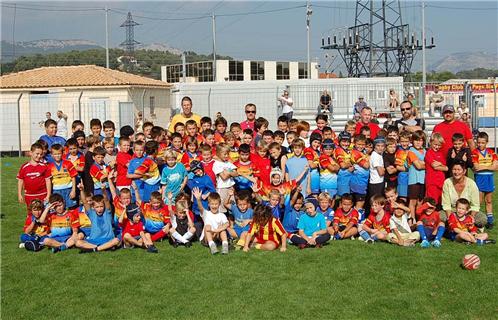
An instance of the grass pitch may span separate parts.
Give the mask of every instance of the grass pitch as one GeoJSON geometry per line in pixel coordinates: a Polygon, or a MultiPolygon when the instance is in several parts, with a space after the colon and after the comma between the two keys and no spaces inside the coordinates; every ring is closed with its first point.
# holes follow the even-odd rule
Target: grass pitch
{"type": "MultiPolygon", "coordinates": [[[[286,253],[274,252],[232,252],[227,256],[211,256],[207,249],[197,243],[191,248],[172,248],[166,241],[157,245],[160,252],[156,255],[137,249],[81,255],[75,249],[53,255],[48,249],[35,253],[18,248],[18,240],[26,216],[25,207],[17,202],[16,176],[19,166],[27,159],[1,158],[1,319],[8,319],[160,319],[388,319],[496,319],[498,314],[498,246],[468,246],[444,241],[441,249],[404,248],[382,243],[370,245],[357,241],[336,241],[321,249],[299,250],[291,246],[286,253]],[[463,255],[473,252],[481,257],[481,269],[474,271],[464,271],[459,266],[463,255]]],[[[493,239],[498,239],[498,227],[490,233],[493,239]]],[[[494,200],[498,209],[498,194],[494,200]]]]}

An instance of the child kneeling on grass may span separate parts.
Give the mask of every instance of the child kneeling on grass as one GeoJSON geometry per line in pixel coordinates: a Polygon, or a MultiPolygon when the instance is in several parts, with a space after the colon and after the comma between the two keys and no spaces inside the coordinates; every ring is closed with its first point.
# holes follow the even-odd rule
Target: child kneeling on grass
{"type": "Polygon", "coordinates": [[[387,236],[390,231],[390,215],[385,212],[384,208],[386,200],[384,196],[380,195],[374,195],[371,199],[371,206],[372,212],[361,226],[359,233],[362,239],[363,239],[368,243],[373,243],[378,240],[387,240],[387,236]]]}
{"type": "MultiPolygon", "coordinates": [[[[409,211],[405,211],[402,206],[395,206],[394,208],[393,215],[390,219],[390,228],[391,232],[387,236],[387,240],[391,243],[397,244],[400,246],[414,246],[416,242],[420,239],[420,235],[418,231],[412,232],[411,228],[408,222],[407,214],[409,214],[409,211]]],[[[398,200],[404,207],[407,204],[402,200],[398,200]]]]}
{"type": "Polygon", "coordinates": [[[258,249],[270,251],[277,249],[279,246],[281,252],[285,252],[286,250],[287,233],[278,219],[273,216],[271,208],[265,205],[259,204],[254,209],[253,219],[251,223],[250,228],[247,234],[243,250],[247,253],[250,249],[250,247],[254,247],[258,249]]]}
{"type": "Polygon", "coordinates": [[[461,198],[456,201],[456,211],[450,215],[448,219],[449,231],[450,231],[449,236],[450,240],[480,245],[497,243],[495,240],[488,239],[488,233],[478,233],[474,218],[470,213],[470,203],[466,198],[461,198]]]}
{"type": "Polygon", "coordinates": [[[292,243],[297,245],[301,249],[312,246],[317,248],[321,248],[323,244],[330,240],[330,235],[327,230],[327,225],[326,220],[323,214],[316,211],[317,204],[315,199],[308,199],[305,203],[305,210],[306,214],[301,216],[298,223],[299,234],[292,237],[291,239],[292,243]]]}
{"type": "Polygon", "coordinates": [[[84,240],[76,240],[76,247],[81,248],[80,253],[95,252],[107,250],[118,246],[120,242],[118,238],[115,237],[112,225],[112,217],[111,206],[107,197],[107,193],[104,188],[102,195],[96,195],[92,197],[92,205],[90,206],[83,189],[83,185],[80,183],[81,196],[86,213],[91,222],[91,227],[89,236],[84,240]]]}
{"type": "Polygon", "coordinates": [[[193,189],[192,192],[198,204],[204,224],[203,232],[200,237],[201,241],[209,246],[211,254],[217,254],[218,250],[215,241],[220,239],[222,242],[222,254],[228,254],[229,249],[228,245],[227,230],[229,223],[227,217],[220,210],[221,202],[221,198],[219,194],[215,192],[210,193],[208,197],[208,202],[209,210],[205,210],[202,205],[201,198],[202,194],[198,187],[193,189]]]}
{"type": "Polygon", "coordinates": [[[142,247],[146,248],[148,253],[158,253],[157,249],[152,242],[150,234],[146,232],[143,221],[144,219],[139,207],[134,203],[132,203],[127,206],[125,211],[121,215],[118,222],[122,225],[123,233],[122,232],[123,247],[142,247]],[[125,221],[125,213],[127,218],[125,221]]]}

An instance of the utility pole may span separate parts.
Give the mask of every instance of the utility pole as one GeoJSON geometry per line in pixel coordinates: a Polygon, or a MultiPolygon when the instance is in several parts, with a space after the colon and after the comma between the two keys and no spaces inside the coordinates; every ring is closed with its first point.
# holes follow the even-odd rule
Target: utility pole
{"type": "Polygon", "coordinates": [[[105,9],[105,37],[106,55],[106,68],[109,69],[109,39],[108,20],[108,8],[106,4],[105,9]]]}
{"type": "MultiPolygon", "coordinates": [[[[423,100],[421,102],[425,104],[425,97],[426,77],[426,50],[425,52],[426,47],[426,43],[425,22],[425,1],[422,1],[421,6],[422,4],[422,18],[421,16],[422,24],[422,75],[422,96],[423,100]]],[[[424,104],[420,104],[421,106],[424,104]]]]}
{"type": "Polygon", "coordinates": [[[13,51],[13,62],[16,58],[16,53],[15,49],[16,43],[15,38],[15,34],[16,16],[17,7],[16,9],[16,3],[14,3],[13,23],[12,33],[13,51]]]}
{"type": "Polygon", "coordinates": [[[311,66],[310,47],[310,19],[311,21],[312,10],[311,5],[309,1],[307,1],[307,9],[306,13],[307,19],[306,17],[307,29],[307,78],[311,80],[311,66]]]}
{"type": "Polygon", "coordinates": [[[181,58],[182,62],[182,82],[185,83],[186,81],[186,56],[185,52],[182,52],[181,58]]]}
{"type": "Polygon", "coordinates": [[[215,83],[217,81],[216,70],[216,20],[214,12],[212,14],[212,32],[213,50],[213,79],[215,83]]]}

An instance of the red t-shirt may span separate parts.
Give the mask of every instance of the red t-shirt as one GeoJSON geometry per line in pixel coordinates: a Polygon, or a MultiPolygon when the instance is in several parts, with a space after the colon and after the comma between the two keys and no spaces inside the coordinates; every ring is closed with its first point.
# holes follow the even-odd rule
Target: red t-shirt
{"type": "Polygon", "coordinates": [[[259,156],[259,154],[255,153],[251,153],[250,157],[253,167],[257,169],[258,170],[254,172],[254,176],[258,178],[263,184],[264,185],[270,185],[271,162],[269,158],[267,158],[259,156]]]}
{"type": "Polygon", "coordinates": [[[463,231],[470,232],[474,233],[477,232],[477,228],[475,224],[474,218],[470,215],[466,215],[461,221],[454,212],[449,216],[448,221],[449,229],[453,232],[457,228],[463,231]]]}
{"type": "Polygon", "coordinates": [[[212,181],[214,186],[216,187],[216,176],[213,171],[213,167],[215,160],[213,159],[210,160],[212,161],[206,162],[203,160],[202,159],[203,168],[205,173],[212,181]]]}
{"type": "Polygon", "coordinates": [[[25,195],[34,196],[43,194],[47,192],[46,183],[46,179],[50,179],[51,173],[48,166],[45,164],[40,163],[34,164],[28,162],[23,164],[18,172],[17,179],[24,181],[24,185],[25,195]]]}
{"type": "Polygon", "coordinates": [[[465,142],[468,140],[473,138],[472,134],[469,127],[463,122],[458,120],[453,121],[455,122],[449,123],[444,121],[436,125],[433,130],[433,133],[440,133],[444,139],[444,142],[440,151],[445,155],[447,154],[449,149],[453,147],[452,137],[454,133],[459,133],[463,134],[465,142]]]}
{"type": "Polygon", "coordinates": [[[140,236],[140,232],[145,231],[144,225],[142,221],[141,221],[137,223],[133,223],[128,220],[125,220],[127,221],[122,223],[125,224],[122,234],[124,237],[124,234],[128,233],[129,234],[133,237],[137,237],[140,236]]]}
{"type": "Polygon", "coordinates": [[[371,122],[367,124],[365,124],[360,121],[356,123],[355,134],[360,134],[361,130],[362,127],[366,125],[370,128],[371,133],[370,137],[372,140],[376,138],[378,133],[381,129],[377,124],[371,122]]]}
{"type": "Polygon", "coordinates": [[[380,231],[384,230],[389,233],[390,231],[390,216],[388,213],[384,213],[384,214],[381,220],[379,222],[376,218],[376,214],[375,213],[371,213],[368,217],[365,222],[365,225],[369,227],[370,228],[376,229],[380,231]]]}
{"type": "Polygon", "coordinates": [[[433,161],[437,161],[446,166],[446,158],[440,150],[436,152],[431,148],[426,151],[425,158],[424,157],[426,174],[425,173],[426,184],[435,185],[442,187],[445,180],[445,172],[437,170],[435,170],[432,166],[433,161]]]}
{"type": "Polygon", "coordinates": [[[130,179],[126,177],[129,163],[133,156],[127,153],[123,152],[118,152],[116,158],[116,171],[117,169],[116,186],[119,187],[129,187],[131,184],[131,179],[130,179]]]}
{"type": "Polygon", "coordinates": [[[242,130],[249,129],[253,130],[254,132],[255,128],[255,121],[250,122],[247,120],[244,121],[240,123],[241,127],[242,130]]]}
{"type": "Polygon", "coordinates": [[[417,221],[421,221],[422,222],[424,227],[428,227],[433,229],[438,228],[438,226],[440,222],[440,215],[438,211],[437,210],[433,210],[432,214],[427,214],[427,210],[428,206],[427,204],[422,204],[417,210],[416,214],[417,218],[417,221]]]}

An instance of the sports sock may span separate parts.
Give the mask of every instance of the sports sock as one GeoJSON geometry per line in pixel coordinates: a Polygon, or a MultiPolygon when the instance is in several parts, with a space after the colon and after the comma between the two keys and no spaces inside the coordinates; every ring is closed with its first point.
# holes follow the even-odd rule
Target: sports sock
{"type": "Polygon", "coordinates": [[[379,237],[375,236],[371,238],[375,241],[379,240],[378,239],[378,238],[379,237]]]}
{"type": "Polygon", "coordinates": [[[443,236],[445,231],[445,227],[443,226],[439,226],[437,230],[436,239],[436,240],[440,241],[441,240],[443,236]]]}
{"type": "Polygon", "coordinates": [[[68,249],[67,245],[65,244],[64,244],[59,247],[60,251],[64,251],[64,250],[68,249]]]}
{"type": "Polygon", "coordinates": [[[427,236],[425,232],[425,229],[423,225],[417,225],[417,230],[419,233],[422,240],[427,240],[427,236]]]}
{"type": "Polygon", "coordinates": [[[193,234],[191,232],[187,231],[183,236],[183,238],[187,241],[189,241],[193,236],[193,234]]]}
{"type": "Polygon", "coordinates": [[[228,241],[222,241],[222,245],[228,245],[228,241]]]}
{"type": "Polygon", "coordinates": [[[210,246],[215,245],[214,241],[209,241],[208,244],[210,246]]]}
{"type": "Polygon", "coordinates": [[[151,235],[151,240],[154,242],[159,240],[163,238],[167,235],[163,230],[161,230],[155,233],[156,234],[151,235]]]}
{"type": "Polygon", "coordinates": [[[362,229],[359,233],[359,234],[365,241],[372,238],[371,237],[369,234],[367,234],[369,233],[363,230],[362,229]]]}
{"type": "Polygon", "coordinates": [[[183,236],[181,235],[176,231],[172,234],[172,235],[174,239],[175,239],[179,242],[181,243],[185,243],[186,242],[183,236]]]}
{"type": "Polygon", "coordinates": [[[489,224],[493,224],[494,222],[494,218],[493,213],[487,213],[487,223],[489,224]]]}

